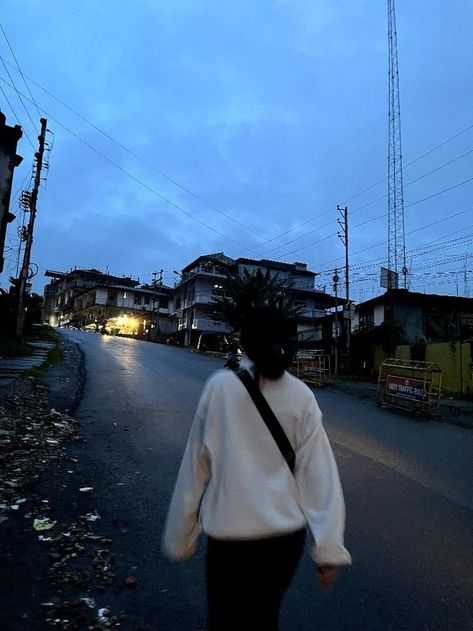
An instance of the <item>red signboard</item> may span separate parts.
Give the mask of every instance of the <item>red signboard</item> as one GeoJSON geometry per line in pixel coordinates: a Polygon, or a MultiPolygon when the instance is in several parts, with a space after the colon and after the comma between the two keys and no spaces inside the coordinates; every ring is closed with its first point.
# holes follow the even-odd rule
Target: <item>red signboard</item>
{"type": "Polygon", "coordinates": [[[424,400],[426,392],[425,388],[427,384],[424,380],[397,376],[392,375],[388,375],[386,382],[386,394],[420,402],[424,400]]]}

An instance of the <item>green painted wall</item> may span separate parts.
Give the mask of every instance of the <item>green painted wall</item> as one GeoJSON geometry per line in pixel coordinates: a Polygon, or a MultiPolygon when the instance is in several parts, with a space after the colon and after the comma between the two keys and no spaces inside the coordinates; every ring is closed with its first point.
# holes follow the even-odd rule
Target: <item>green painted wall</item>
{"type": "MultiPolygon", "coordinates": [[[[430,361],[436,363],[442,371],[442,389],[446,392],[461,394],[473,394],[473,361],[470,349],[470,343],[448,342],[443,343],[431,344],[426,345],[426,361],[430,361]]],[[[395,357],[399,359],[410,359],[410,345],[403,345],[396,348],[395,357]]]]}
{"type": "Polygon", "coordinates": [[[468,394],[473,393],[473,365],[469,343],[452,342],[427,345],[426,354],[426,360],[436,362],[442,370],[443,388],[446,392],[468,394]]]}

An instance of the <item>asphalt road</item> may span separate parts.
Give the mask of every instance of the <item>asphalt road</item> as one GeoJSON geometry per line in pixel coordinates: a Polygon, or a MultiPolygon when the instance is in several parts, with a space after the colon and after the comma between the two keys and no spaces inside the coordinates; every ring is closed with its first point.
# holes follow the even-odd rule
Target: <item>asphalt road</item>
{"type": "MultiPolygon", "coordinates": [[[[316,392],[339,466],[347,504],[346,544],[353,556],[353,567],[345,571],[335,589],[326,595],[317,589],[312,562],[306,554],[284,604],[282,616],[282,631],[337,630],[361,631],[473,629],[473,431],[454,426],[415,420],[391,410],[377,408],[371,403],[325,389],[316,392]]],[[[127,631],[158,630],[192,631],[205,628],[205,600],[203,576],[203,541],[192,560],[174,565],[163,559],[160,543],[166,511],[199,393],[207,376],[222,365],[222,361],[178,348],[67,330],[63,335],[79,345],[85,356],[86,383],[76,414],[88,443],[77,448],[84,481],[94,487],[93,500],[104,524],[114,524],[112,549],[124,573],[138,578],[137,588],[106,597],[113,609],[127,611],[122,628],[127,631]]]]}

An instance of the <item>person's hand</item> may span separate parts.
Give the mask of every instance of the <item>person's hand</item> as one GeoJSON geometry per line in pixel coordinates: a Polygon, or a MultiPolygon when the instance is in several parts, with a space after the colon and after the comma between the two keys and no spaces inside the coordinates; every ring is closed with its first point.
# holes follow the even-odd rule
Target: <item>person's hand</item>
{"type": "Polygon", "coordinates": [[[326,565],[324,566],[317,566],[317,577],[319,585],[324,591],[329,591],[333,586],[338,577],[339,573],[339,568],[336,566],[326,565]]]}

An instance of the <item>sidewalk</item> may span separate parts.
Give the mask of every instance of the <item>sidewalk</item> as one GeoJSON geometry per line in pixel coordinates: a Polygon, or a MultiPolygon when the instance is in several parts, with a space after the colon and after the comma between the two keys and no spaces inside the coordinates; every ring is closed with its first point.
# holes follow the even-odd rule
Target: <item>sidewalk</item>
{"type": "Polygon", "coordinates": [[[89,472],[83,471],[80,459],[81,449],[85,449],[78,422],[65,412],[73,412],[78,403],[83,385],[83,359],[77,346],[60,341],[66,359],[53,365],[39,381],[32,377],[0,379],[0,467],[2,474],[0,481],[0,571],[0,628],[4,631],[42,631],[49,628],[70,629],[115,629],[119,627],[121,615],[116,615],[106,606],[100,607],[99,602],[108,600],[111,590],[124,589],[116,580],[117,566],[110,553],[111,538],[103,534],[103,521],[95,508],[89,472]]]}
{"type": "Polygon", "coordinates": [[[46,360],[49,351],[56,346],[53,342],[38,341],[36,342],[29,342],[28,346],[36,348],[33,355],[17,357],[0,357],[0,385],[4,384],[19,376],[25,371],[29,369],[41,366],[46,360]]]}
{"type": "MultiPolygon", "coordinates": [[[[457,425],[464,428],[473,429],[473,400],[461,399],[455,399],[450,397],[440,399],[438,412],[435,413],[433,420],[447,423],[457,425]]],[[[375,404],[377,397],[377,383],[369,382],[360,380],[356,377],[332,377],[326,386],[332,390],[343,392],[357,398],[371,400],[375,404]]],[[[203,354],[213,357],[218,357],[222,359],[222,367],[227,354],[216,352],[206,352],[203,354]]],[[[408,413],[398,409],[399,414],[408,413]]],[[[313,386],[316,392],[318,386],[313,386]]],[[[200,352],[192,349],[191,352],[200,352]]]]}
{"type": "MultiPolygon", "coordinates": [[[[440,400],[438,414],[435,415],[434,420],[457,425],[469,429],[473,429],[473,401],[462,399],[444,398],[440,400]]],[[[347,378],[332,378],[327,387],[333,390],[339,391],[361,399],[367,399],[376,402],[377,384],[370,382],[350,380],[347,378]]]]}

